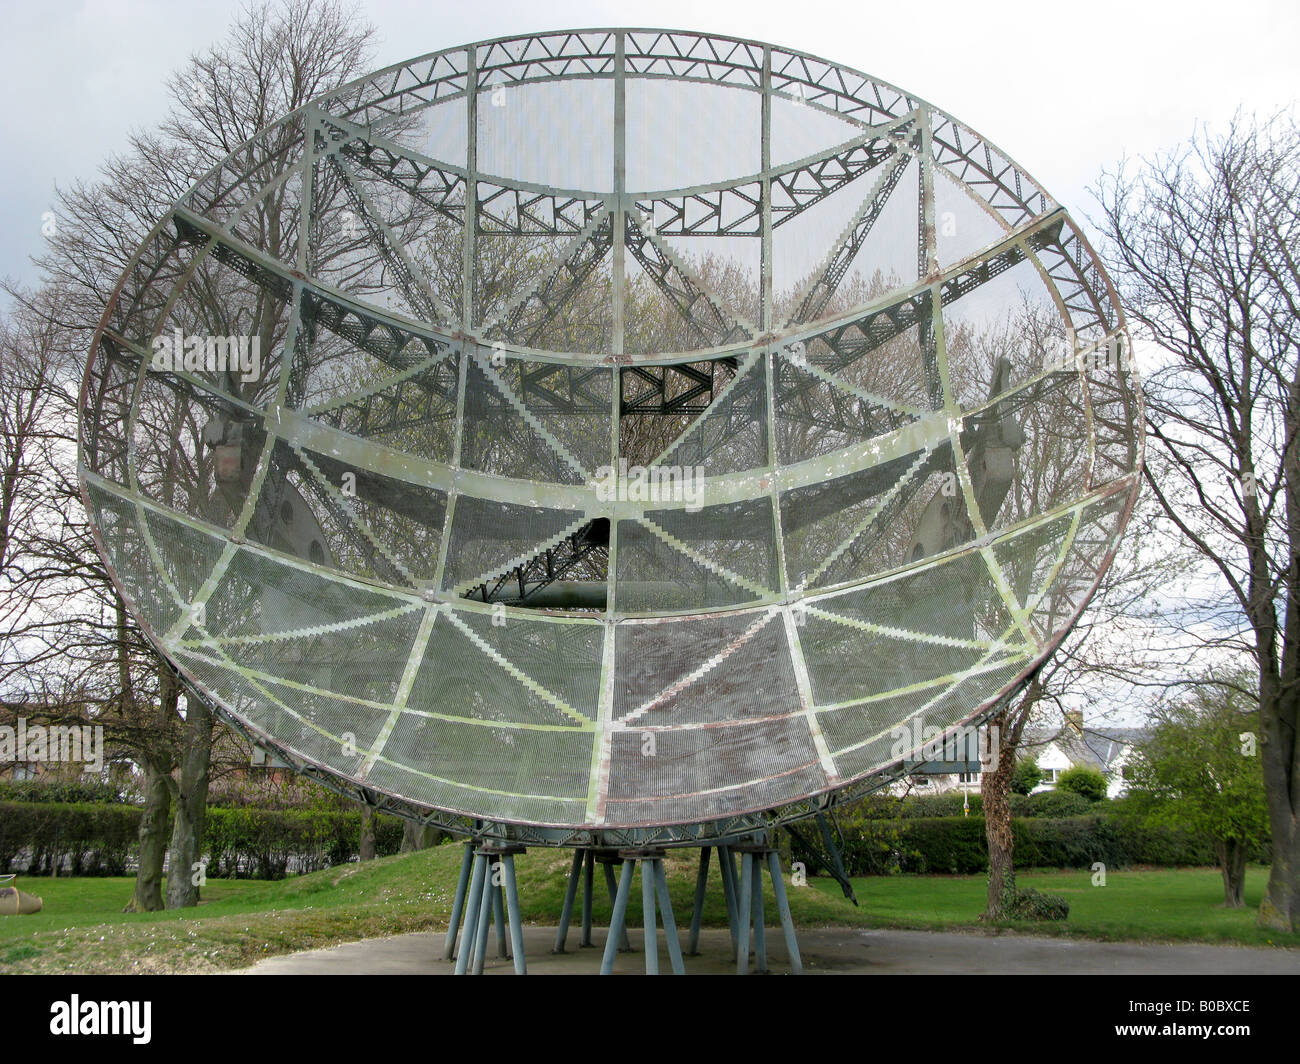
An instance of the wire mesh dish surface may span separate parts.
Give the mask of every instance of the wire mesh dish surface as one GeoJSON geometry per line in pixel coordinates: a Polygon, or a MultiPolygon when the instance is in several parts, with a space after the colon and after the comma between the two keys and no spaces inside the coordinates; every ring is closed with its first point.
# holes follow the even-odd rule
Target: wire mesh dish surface
{"type": "Polygon", "coordinates": [[[1111,560],[1137,490],[1142,424],[1122,314],[1095,254],[1064,210],[1001,150],[927,102],[846,67],[758,42],[657,30],[586,30],[498,40],[441,51],[377,73],[299,109],[231,155],[176,204],[144,242],[106,309],[83,381],[81,481],[101,550],[133,615],[194,689],[265,747],[329,784],[430,823],[511,825],[553,842],[606,837],[698,840],[813,811],[839,796],[878,786],[919,759],[918,736],[974,726],[1033,673],[1073,624],[1111,560]]]}

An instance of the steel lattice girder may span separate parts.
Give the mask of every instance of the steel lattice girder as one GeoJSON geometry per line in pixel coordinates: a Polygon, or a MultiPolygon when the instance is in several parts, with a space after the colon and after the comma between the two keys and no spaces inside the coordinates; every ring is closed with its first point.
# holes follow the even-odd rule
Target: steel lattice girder
{"type": "Polygon", "coordinates": [[[319,99],[258,136],[203,178],[145,240],[106,310],[82,387],[81,484],[101,549],[132,612],[192,689],[285,762],[356,798],[449,829],[542,844],[659,845],[739,837],[884,785],[921,759],[889,740],[921,719],[948,731],[977,724],[1018,688],[1066,634],[1108,566],[1138,485],[1142,420],[1121,313],[1097,260],[1066,213],[997,148],[928,103],[853,70],[758,42],[654,30],[597,30],[486,41],[401,64],[319,99]],[[246,378],[202,363],[155,366],[159,337],[192,333],[214,291],[230,320],[262,307],[263,373],[246,378]],[[1002,333],[993,376],[971,353],[1013,282],[1072,351],[1054,363],[1024,323],[1002,333]],[[248,220],[274,192],[286,205],[283,246],[265,246],[248,220]],[[740,145],[718,179],[709,121],[740,145]],[[679,126],[695,149],[674,153],[639,148],[679,126]],[[610,178],[583,188],[582,159],[608,151],[610,178]],[[530,151],[565,164],[573,180],[526,171],[530,151]],[[569,149],[572,116],[593,123],[569,149]]]}

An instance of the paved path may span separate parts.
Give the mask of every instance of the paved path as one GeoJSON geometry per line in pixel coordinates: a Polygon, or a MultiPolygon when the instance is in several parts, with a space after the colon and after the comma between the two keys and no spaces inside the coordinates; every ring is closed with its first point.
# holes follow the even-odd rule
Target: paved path
{"type": "MultiPolygon", "coordinates": [[[[1141,945],[1015,935],[832,928],[800,931],[799,942],[806,972],[820,974],[1249,974],[1300,974],[1300,950],[1192,945],[1141,945]]],[[[352,943],[263,960],[240,974],[450,974],[453,965],[442,960],[443,934],[416,933],[352,943]]],[[[525,954],[530,974],[595,974],[599,968],[604,929],[594,931],[595,948],[578,949],[579,933],[571,932],[567,954],[551,954],[555,928],[526,927],[525,954]]],[[[705,930],[701,937],[701,956],[685,958],[687,974],[713,974],[735,971],[727,930],[705,930]]],[[[779,928],[767,929],[770,970],[780,975],[788,972],[787,956],[779,928]]],[[[636,952],[619,955],[616,973],[644,972],[640,930],[630,932],[636,952]]],[[[495,941],[490,937],[484,974],[512,974],[512,962],[495,956],[495,941]]],[[[670,970],[661,934],[660,967],[670,970]]]]}

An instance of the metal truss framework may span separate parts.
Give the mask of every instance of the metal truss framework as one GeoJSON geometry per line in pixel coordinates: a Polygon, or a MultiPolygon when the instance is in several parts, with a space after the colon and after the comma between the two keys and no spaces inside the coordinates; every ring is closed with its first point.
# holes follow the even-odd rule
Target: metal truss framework
{"type": "Polygon", "coordinates": [[[1078,352],[1128,353],[1123,314],[1094,254],[1066,212],[994,145],[928,103],[854,70],[764,43],[666,30],[572,31],[483,42],[402,63],[318,99],[253,139],[207,175],[148,235],[105,311],[83,383],[79,468],[98,543],[133,614],[191,688],[264,748],[339,792],[444,829],[526,844],[645,847],[742,838],[888,784],[920,759],[898,736],[920,721],[946,732],[980,723],[1029,679],[1073,625],[1110,563],[1138,486],[1142,444],[1139,396],[1127,358],[1074,358],[1078,352]],[[568,105],[608,124],[583,151],[608,154],[610,181],[587,188],[481,164],[514,113],[548,121],[562,144],[568,105]],[[729,179],[629,186],[638,146],[684,116],[712,107],[712,122],[754,129],[751,156],[729,179]],[[157,366],[158,337],[195,333],[215,293],[233,322],[260,312],[261,374],[248,379],[195,358],[157,366]],[[1033,286],[1071,357],[1053,363],[1027,334],[1013,338],[991,375],[971,356],[972,305],[1011,307],[1014,286],[1033,286]],[[258,223],[275,200],[287,240],[272,246],[258,223]]]}

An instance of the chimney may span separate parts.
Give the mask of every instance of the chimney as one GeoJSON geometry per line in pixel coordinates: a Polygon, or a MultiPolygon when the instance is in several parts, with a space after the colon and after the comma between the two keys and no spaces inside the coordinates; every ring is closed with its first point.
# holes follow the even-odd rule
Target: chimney
{"type": "Polygon", "coordinates": [[[1066,725],[1074,731],[1077,735],[1082,736],[1084,724],[1083,717],[1083,712],[1081,709],[1065,710],[1065,717],[1066,725]]]}

